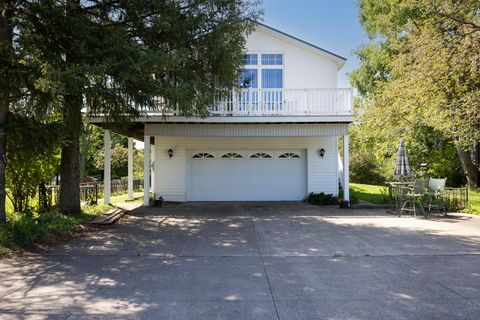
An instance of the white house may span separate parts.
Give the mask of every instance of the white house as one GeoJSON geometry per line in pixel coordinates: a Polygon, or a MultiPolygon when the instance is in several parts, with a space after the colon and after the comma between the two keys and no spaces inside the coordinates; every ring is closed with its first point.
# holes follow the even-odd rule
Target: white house
{"type": "MultiPolygon", "coordinates": [[[[338,194],[339,180],[345,187],[345,200],[349,200],[348,187],[349,181],[348,126],[353,120],[353,105],[352,90],[337,88],[337,73],[345,63],[346,59],[314,45],[259,23],[255,31],[248,36],[242,84],[244,88],[211,107],[211,116],[206,118],[188,118],[172,115],[163,120],[160,114],[151,113],[136,120],[145,145],[144,153],[145,205],[149,202],[149,189],[158,197],[162,196],[166,201],[264,201],[301,200],[310,192],[338,194]],[[338,140],[339,136],[344,136],[343,164],[338,152],[338,140]]],[[[105,140],[105,202],[109,204],[110,190],[110,134],[106,129],[105,140]]],[[[132,181],[132,138],[129,142],[129,180],[132,181]]],[[[103,118],[89,118],[91,123],[102,124],[103,118]]]]}

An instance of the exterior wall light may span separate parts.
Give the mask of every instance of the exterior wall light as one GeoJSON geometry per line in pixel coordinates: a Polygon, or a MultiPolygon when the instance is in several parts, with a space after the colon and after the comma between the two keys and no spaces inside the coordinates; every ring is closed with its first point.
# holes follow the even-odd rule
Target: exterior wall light
{"type": "Polygon", "coordinates": [[[325,150],[326,149],[322,148],[319,150],[319,154],[321,158],[322,157],[323,158],[325,154],[325,150]]]}
{"type": "Polygon", "coordinates": [[[170,158],[171,159],[173,155],[173,151],[174,150],[170,149],[167,151],[170,158]]]}

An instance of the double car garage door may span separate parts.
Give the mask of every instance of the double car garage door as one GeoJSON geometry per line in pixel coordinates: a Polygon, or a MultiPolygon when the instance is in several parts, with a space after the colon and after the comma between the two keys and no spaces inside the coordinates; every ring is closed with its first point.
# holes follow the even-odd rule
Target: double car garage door
{"type": "Polygon", "coordinates": [[[306,150],[190,150],[188,154],[188,180],[187,200],[192,201],[234,201],[301,200],[305,196],[307,187],[306,175],[306,150]]]}

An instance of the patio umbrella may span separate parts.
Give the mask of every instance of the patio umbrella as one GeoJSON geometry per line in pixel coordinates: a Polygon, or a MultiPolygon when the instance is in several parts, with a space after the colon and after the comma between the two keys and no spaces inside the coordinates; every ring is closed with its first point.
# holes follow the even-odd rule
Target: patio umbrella
{"type": "Polygon", "coordinates": [[[394,173],[396,176],[400,176],[403,177],[408,176],[410,173],[410,167],[409,167],[407,155],[403,139],[400,140],[399,148],[397,154],[396,165],[394,173]]]}

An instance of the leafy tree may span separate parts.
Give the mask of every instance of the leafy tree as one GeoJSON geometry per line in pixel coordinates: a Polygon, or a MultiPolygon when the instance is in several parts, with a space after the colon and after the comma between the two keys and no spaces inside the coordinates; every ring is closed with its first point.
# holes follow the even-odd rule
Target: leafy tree
{"type": "MultiPolygon", "coordinates": [[[[91,114],[104,115],[108,121],[127,125],[129,119],[139,116],[145,109],[159,108],[158,97],[162,97],[160,106],[165,110],[177,108],[185,115],[208,116],[207,107],[220,95],[236,83],[245,41],[244,35],[253,25],[250,19],[258,16],[257,3],[244,0],[182,0],[178,1],[162,0],[123,0],[103,1],[97,0],[33,1],[2,1],[0,23],[1,59],[7,75],[18,72],[24,62],[39,66],[38,72],[32,75],[34,88],[47,98],[41,101],[33,99],[29,100],[30,105],[58,113],[64,124],[65,143],[62,148],[60,173],[62,181],[60,200],[60,210],[64,213],[76,213],[80,211],[79,185],[80,179],[80,134],[82,130],[82,111],[86,106],[91,114]]],[[[15,86],[8,86],[0,98],[0,123],[2,130],[15,86]]],[[[0,143],[0,158],[4,153],[3,139],[0,143]]],[[[8,81],[8,76],[2,76],[2,85],[8,81]]],[[[3,197],[0,192],[0,205],[3,209],[3,197]]],[[[0,176],[4,167],[0,163],[0,176]]]]}
{"type": "Polygon", "coordinates": [[[350,161],[350,179],[352,182],[370,184],[380,185],[384,183],[387,179],[382,171],[374,154],[365,150],[359,150],[351,154],[350,161]]]}
{"type": "Polygon", "coordinates": [[[9,117],[22,116],[34,117],[38,121],[44,116],[51,117],[51,106],[48,102],[53,100],[51,96],[37,85],[36,81],[44,71],[43,66],[38,60],[33,58],[30,52],[24,48],[27,37],[31,39],[37,37],[37,32],[31,33],[20,32],[25,22],[33,19],[36,13],[31,10],[29,1],[4,0],[0,2],[0,224],[6,224],[5,191],[5,177],[7,164],[11,162],[7,155],[7,146],[15,145],[7,139],[9,128],[16,128],[15,124],[9,126],[9,117]],[[22,111],[22,113],[15,115],[18,111],[22,111]]]}
{"type": "MultiPolygon", "coordinates": [[[[85,159],[85,166],[83,171],[85,175],[97,178],[103,180],[104,154],[104,131],[97,126],[89,126],[82,138],[84,142],[82,145],[82,155],[85,159]]],[[[111,141],[112,149],[111,153],[112,169],[111,173],[113,178],[125,177],[128,173],[128,138],[114,133],[111,133],[111,141]]]]}
{"type": "Polygon", "coordinates": [[[453,0],[440,1],[422,0],[360,0],[360,20],[374,42],[357,50],[361,63],[361,68],[351,74],[352,83],[358,88],[363,100],[360,106],[360,120],[367,139],[374,145],[377,153],[391,153],[400,135],[408,140],[412,163],[416,164],[428,158],[432,170],[439,170],[439,164],[447,166],[442,172],[449,172],[458,182],[458,171],[449,169],[460,164],[472,187],[479,186],[480,118],[479,106],[480,100],[480,73],[478,68],[480,59],[480,4],[474,0],[457,1],[453,0]]]}
{"type": "Polygon", "coordinates": [[[10,3],[6,2],[0,3],[0,89],[0,116],[0,223],[5,224],[6,222],[6,198],[5,177],[6,155],[6,128],[9,112],[9,106],[14,89],[11,84],[16,77],[11,77],[14,69],[15,69],[13,46],[13,29],[11,25],[12,11],[10,8],[10,3]]]}
{"type": "MultiPolygon", "coordinates": [[[[128,149],[121,145],[117,144],[112,146],[111,153],[111,174],[112,178],[121,178],[127,176],[128,172],[128,149]]],[[[94,162],[95,167],[98,171],[102,173],[102,177],[103,179],[104,159],[104,153],[103,148],[94,158],[95,164],[94,162]]]]}
{"type": "Polygon", "coordinates": [[[133,165],[134,177],[136,179],[143,179],[144,159],[144,151],[143,149],[137,150],[139,149],[135,150],[134,151],[133,165]]]}
{"type": "Polygon", "coordinates": [[[41,123],[30,118],[20,116],[12,113],[8,128],[9,136],[7,147],[7,153],[8,165],[6,169],[6,180],[9,187],[13,208],[17,213],[26,210],[30,199],[36,196],[40,184],[45,184],[58,172],[60,160],[61,135],[59,133],[61,126],[56,123],[41,123]]]}

